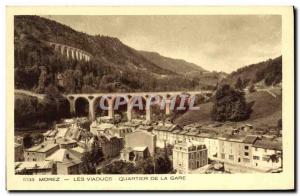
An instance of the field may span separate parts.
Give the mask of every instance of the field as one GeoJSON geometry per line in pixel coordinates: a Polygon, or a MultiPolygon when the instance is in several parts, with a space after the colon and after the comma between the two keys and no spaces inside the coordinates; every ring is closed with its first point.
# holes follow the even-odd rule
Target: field
{"type": "MultiPolygon", "coordinates": [[[[268,90],[272,92],[277,95],[276,98],[266,91],[262,91],[251,93],[246,95],[246,99],[249,103],[253,102],[252,112],[250,118],[247,120],[239,122],[225,122],[226,125],[233,126],[235,127],[247,123],[252,124],[253,126],[261,128],[268,128],[277,126],[278,120],[282,118],[282,100],[281,93],[276,90],[268,90]]],[[[174,121],[180,125],[186,125],[192,123],[199,123],[208,124],[215,123],[211,119],[210,114],[213,104],[211,102],[203,104],[200,104],[200,110],[194,111],[189,111],[184,114],[174,121]]]]}

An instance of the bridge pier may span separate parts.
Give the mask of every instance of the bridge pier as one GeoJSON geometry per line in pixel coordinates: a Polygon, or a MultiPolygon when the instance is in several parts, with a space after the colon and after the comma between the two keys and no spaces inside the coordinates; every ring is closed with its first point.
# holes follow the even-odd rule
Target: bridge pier
{"type": "Polygon", "coordinates": [[[151,121],[151,116],[152,112],[151,111],[151,107],[147,108],[146,109],[146,121],[151,121]]]}
{"type": "Polygon", "coordinates": [[[132,111],[133,109],[132,98],[129,98],[127,101],[127,120],[130,121],[132,120],[132,111]]]}
{"type": "Polygon", "coordinates": [[[168,99],[165,104],[165,113],[166,115],[170,115],[171,111],[170,112],[170,107],[171,103],[168,99]]]}
{"type": "MultiPolygon", "coordinates": [[[[150,107],[151,99],[154,98],[148,95],[150,94],[162,97],[167,96],[179,95],[183,93],[179,92],[170,92],[169,91],[167,95],[166,94],[165,92],[156,92],[150,93],[112,93],[107,100],[108,106],[108,116],[112,118],[114,117],[114,98],[119,96],[122,97],[127,97],[127,116],[128,121],[132,120],[133,105],[134,105],[133,101],[133,97],[136,96],[143,96],[144,100],[146,99],[146,108],[145,113],[146,113],[145,117],[147,121],[151,121],[152,119],[153,108],[150,107]]],[[[65,95],[65,96],[69,102],[70,106],[70,111],[71,115],[75,115],[76,113],[76,100],[79,98],[84,98],[88,101],[89,107],[88,116],[90,120],[95,120],[96,118],[95,100],[101,97],[106,97],[109,95],[105,93],[96,93],[94,94],[73,94],[65,95]]],[[[164,100],[164,108],[160,109],[167,115],[171,114],[173,107],[174,109],[175,102],[173,98],[169,98],[166,100],[164,100]]],[[[191,95],[200,94],[204,94],[207,92],[203,92],[201,91],[199,92],[187,92],[191,95]]],[[[72,51],[77,53],[79,52],[77,51],[72,51]]]]}
{"type": "Polygon", "coordinates": [[[112,98],[110,99],[108,99],[108,116],[112,118],[114,117],[114,107],[113,102],[114,104],[114,99],[112,98]]]}
{"type": "Polygon", "coordinates": [[[67,98],[68,102],[69,100],[70,108],[70,112],[71,116],[75,116],[76,114],[76,110],[75,103],[76,99],[73,97],[71,98],[67,98]]]}
{"type": "Polygon", "coordinates": [[[95,120],[95,114],[96,116],[95,111],[94,104],[94,100],[89,100],[89,119],[93,121],[95,120]]]}

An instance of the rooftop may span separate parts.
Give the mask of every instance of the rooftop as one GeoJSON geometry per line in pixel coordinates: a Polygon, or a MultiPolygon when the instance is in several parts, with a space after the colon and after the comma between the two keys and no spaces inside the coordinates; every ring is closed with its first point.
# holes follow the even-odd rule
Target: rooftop
{"type": "Polygon", "coordinates": [[[272,141],[264,139],[260,140],[257,140],[253,145],[253,147],[261,148],[266,149],[278,150],[282,150],[282,143],[279,141],[272,141]]]}
{"type": "Polygon", "coordinates": [[[205,144],[194,140],[185,140],[181,142],[180,142],[174,145],[177,146],[188,147],[199,146],[206,147],[205,144]]]}
{"type": "Polygon", "coordinates": [[[143,146],[139,147],[133,147],[133,151],[137,151],[142,152],[146,150],[147,148],[147,146],[143,146]]]}
{"type": "Polygon", "coordinates": [[[15,171],[18,172],[23,170],[24,169],[28,169],[26,170],[31,169],[51,169],[53,164],[51,161],[42,161],[38,162],[15,162],[15,171]]]}
{"type": "Polygon", "coordinates": [[[246,136],[246,137],[243,142],[243,143],[252,144],[258,139],[258,136],[254,135],[248,135],[250,136],[246,136]]]}
{"type": "Polygon", "coordinates": [[[47,156],[46,160],[51,161],[65,163],[73,163],[73,165],[78,164],[81,162],[80,157],[77,156],[71,151],[67,149],[60,149],[48,157],[47,156]]]}
{"type": "Polygon", "coordinates": [[[58,144],[43,143],[41,144],[36,146],[30,147],[32,148],[25,149],[25,151],[33,152],[37,152],[42,153],[46,152],[58,146],[58,144]]]}

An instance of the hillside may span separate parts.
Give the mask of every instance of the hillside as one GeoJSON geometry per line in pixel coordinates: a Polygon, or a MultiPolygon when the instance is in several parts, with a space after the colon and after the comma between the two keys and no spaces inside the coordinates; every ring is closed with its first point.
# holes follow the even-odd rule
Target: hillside
{"type": "Polygon", "coordinates": [[[262,84],[266,86],[274,85],[280,83],[282,79],[282,58],[281,56],[276,58],[267,60],[262,62],[245,66],[233,72],[226,77],[222,82],[223,83],[227,83],[233,85],[235,84],[239,77],[242,81],[244,87],[248,86],[252,84],[260,82],[262,84]]]}
{"type": "Polygon", "coordinates": [[[141,51],[139,51],[144,57],[158,66],[162,68],[176,73],[185,77],[185,78],[189,78],[193,80],[197,85],[200,88],[210,89],[214,89],[217,83],[221,81],[223,78],[227,76],[227,74],[223,72],[210,72],[204,69],[198,65],[186,61],[181,59],[175,59],[163,56],[155,52],[141,51]]]}
{"type": "Polygon", "coordinates": [[[15,47],[15,87],[19,89],[31,90],[40,93],[49,93],[54,91],[67,92],[98,92],[151,91],[180,90],[193,90],[199,88],[198,83],[192,79],[176,73],[170,70],[157,65],[143,56],[140,52],[123,44],[119,39],[110,37],[98,35],[93,36],[80,32],[74,30],[67,26],[54,21],[37,16],[16,16],[14,21],[15,29],[14,35],[15,47]],[[92,55],[92,59],[88,62],[73,60],[62,56],[46,43],[46,41],[62,44],[82,50],[92,55]],[[58,76],[63,77],[63,82],[58,83],[58,76]]]}
{"type": "MultiPolygon", "coordinates": [[[[235,126],[244,125],[242,124],[249,123],[260,128],[272,127],[277,126],[277,121],[282,118],[282,101],[281,92],[274,90],[269,90],[273,92],[278,96],[275,99],[271,94],[266,91],[262,91],[246,94],[246,98],[247,102],[255,102],[252,108],[253,110],[249,119],[245,121],[237,122],[227,122],[224,124],[235,126]]],[[[214,123],[210,117],[210,112],[212,109],[212,103],[210,102],[204,104],[200,104],[200,110],[194,111],[189,111],[175,120],[175,122],[181,125],[184,125],[192,123],[200,123],[207,124],[214,123]]]]}
{"type": "Polygon", "coordinates": [[[140,52],[145,58],[154,63],[160,67],[167,70],[173,71],[179,74],[184,74],[182,75],[188,74],[193,72],[197,72],[200,74],[203,72],[207,72],[207,71],[198,65],[191,63],[184,61],[186,60],[178,59],[174,59],[167,57],[162,56],[156,52],[140,51],[140,52]]]}

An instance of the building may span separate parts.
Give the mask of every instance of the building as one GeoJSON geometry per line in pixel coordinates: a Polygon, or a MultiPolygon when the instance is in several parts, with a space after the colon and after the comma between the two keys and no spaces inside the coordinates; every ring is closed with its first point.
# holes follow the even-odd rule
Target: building
{"type": "Polygon", "coordinates": [[[53,144],[58,144],[59,146],[59,148],[63,148],[67,149],[76,147],[77,145],[77,141],[72,139],[66,138],[44,138],[44,143],[53,144]]]}
{"type": "Polygon", "coordinates": [[[256,140],[252,146],[252,153],[253,165],[254,167],[259,169],[268,171],[274,169],[282,168],[282,143],[279,141],[272,141],[264,139],[260,140],[256,140]]]}
{"type": "Polygon", "coordinates": [[[120,159],[125,161],[134,162],[146,159],[146,158],[150,157],[150,153],[148,149],[148,147],[144,146],[142,147],[133,147],[135,148],[130,147],[124,148],[121,152],[121,154],[120,159]]]}
{"type": "Polygon", "coordinates": [[[29,161],[31,162],[15,162],[15,173],[18,175],[49,175],[53,174],[53,162],[51,161],[42,161],[38,162],[34,161],[29,161]]]}
{"type": "Polygon", "coordinates": [[[137,129],[138,131],[142,131],[151,132],[153,130],[153,126],[149,125],[142,125],[144,124],[140,125],[137,129]]]}
{"type": "Polygon", "coordinates": [[[25,161],[30,162],[44,161],[46,158],[55,152],[59,149],[59,145],[58,144],[50,143],[42,143],[42,144],[35,146],[32,147],[27,149],[24,149],[24,157],[25,161]]]}
{"type": "Polygon", "coordinates": [[[133,129],[126,127],[123,126],[119,127],[114,127],[110,129],[109,129],[105,132],[108,133],[111,135],[118,137],[125,138],[126,135],[134,131],[131,130],[133,129]]]}
{"type": "MultiPolygon", "coordinates": [[[[101,148],[105,159],[113,158],[118,156],[120,155],[120,151],[123,149],[124,145],[124,143],[123,138],[118,137],[110,135],[111,134],[101,133],[96,136],[98,139],[99,145],[101,148]]],[[[94,141],[95,143],[95,139],[93,136],[88,143],[89,147],[90,150],[94,141]]]]}
{"type": "Polygon", "coordinates": [[[281,168],[281,153],[282,143],[279,141],[264,139],[255,135],[244,136],[242,135],[224,135],[219,138],[219,154],[218,159],[224,163],[225,170],[232,173],[270,172],[271,170],[281,168]]]}
{"type": "MultiPolygon", "coordinates": [[[[176,140],[175,138],[174,140],[173,134],[172,132],[176,130],[182,130],[182,128],[175,124],[169,123],[158,123],[154,128],[152,132],[156,135],[157,135],[157,146],[163,148],[165,143],[174,144],[176,140]]],[[[186,132],[188,132],[187,130],[186,132]]]]}
{"type": "Polygon", "coordinates": [[[16,142],[14,146],[14,150],[15,160],[14,158],[15,162],[25,161],[24,160],[24,155],[23,148],[22,144],[17,143],[16,142]]]}
{"type": "Polygon", "coordinates": [[[143,124],[143,121],[142,120],[132,119],[131,121],[127,121],[121,125],[124,127],[130,128],[132,131],[135,131],[139,126],[143,124]]]}
{"type": "Polygon", "coordinates": [[[98,123],[97,121],[93,121],[90,126],[90,132],[94,135],[98,135],[100,133],[106,133],[106,132],[114,127],[114,124],[108,123],[98,123]]]}
{"type": "Polygon", "coordinates": [[[173,168],[180,174],[184,174],[189,173],[190,170],[194,170],[202,167],[208,164],[208,156],[207,149],[205,145],[205,144],[195,141],[189,140],[185,140],[187,141],[180,142],[174,145],[173,152],[173,168]]]}
{"type": "Polygon", "coordinates": [[[46,158],[46,160],[54,162],[56,165],[56,174],[62,175],[77,174],[81,174],[80,169],[82,161],[81,162],[81,157],[76,156],[73,152],[67,149],[60,149],[58,150],[50,156],[46,158]]]}
{"type": "Polygon", "coordinates": [[[125,147],[129,147],[133,148],[138,147],[148,147],[148,149],[150,153],[151,156],[154,156],[156,145],[156,135],[150,132],[140,131],[137,131],[130,133],[125,136],[125,147]]]}

